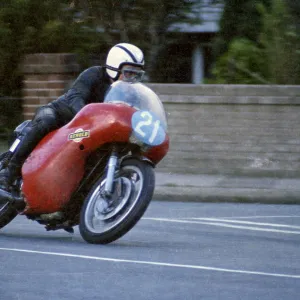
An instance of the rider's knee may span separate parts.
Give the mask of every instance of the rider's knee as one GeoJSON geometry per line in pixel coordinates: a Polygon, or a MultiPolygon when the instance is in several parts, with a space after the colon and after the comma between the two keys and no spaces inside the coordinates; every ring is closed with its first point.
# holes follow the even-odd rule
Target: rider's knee
{"type": "Polygon", "coordinates": [[[59,128],[59,121],[54,109],[48,106],[44,106],[44,107],[39,108],[33,120],[33,126],[40,131],[44,133],[47,133],[51,131],[59,128]]]}

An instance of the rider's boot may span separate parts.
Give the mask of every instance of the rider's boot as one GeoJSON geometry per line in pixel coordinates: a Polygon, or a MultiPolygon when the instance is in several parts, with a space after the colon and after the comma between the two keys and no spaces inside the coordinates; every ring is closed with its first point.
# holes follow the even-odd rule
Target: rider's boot
{"type": "Polygon", "coordinates": [[[9,163],[9,165],[5,169],[0,172],[0,200],[8,201],[11,202],[17,211],[23,211],[26,205],[25,200],[21,197],[15,197],[12,193],[12,186],[16,179],[20,177],[21,175],[21,166],[13,163],[9,163]]]}
{"type": "Polygon", "coordinates": [[[31,128],[27,133],[20,141],[17,146],[12,151],[12,156],[7,166],[4,170],[0,172],[0,189],[10,192],[11,186],[17,178],[21,176],[21,167],[30,153],[34,148],[37,143],[37,137],[36,131],[31,128]]]}
{"type": "Polygon", "coordinates": [[[10,162],[6,168],[0,172],[0,189],[10,192],[12,184],[13,184],[16,179],[20,176],[21,172],[21,166],[13,162],[10,162]]]}

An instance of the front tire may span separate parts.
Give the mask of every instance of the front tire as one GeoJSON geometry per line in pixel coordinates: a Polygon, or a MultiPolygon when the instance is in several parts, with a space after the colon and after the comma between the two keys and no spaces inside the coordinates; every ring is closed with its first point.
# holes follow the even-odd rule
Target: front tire
{"type": "Polygon", "coordinates": [[[148,162],[142,161],[134,158],[130,158],[122,162],[119,173],[119,175],[114,184],[114,192],[110,204],[103,198],[102,194],[105,182],[105,177],[103,177],[95,183],[84,203],[81,212],[79,228],[81,235],[86,242],[97,244],[107,244],[113,242],[127,233],[140,219],[146,210],[153,196],[155,184],[155,176],[153,168],[148,162]]]}

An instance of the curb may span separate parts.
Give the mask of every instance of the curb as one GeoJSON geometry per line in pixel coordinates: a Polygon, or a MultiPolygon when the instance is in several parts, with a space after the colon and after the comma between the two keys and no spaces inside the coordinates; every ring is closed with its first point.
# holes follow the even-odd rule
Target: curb
{"type": "Polygon", "coordinates": [[[273,204],[300,204],[300,191],[283,191],[262,189],[258,190],[252,189],[226,189],[218,188],[212,189],[189,187],[191,188],[181,187],[174,187],[172,188],[164,186],[160,186],[155,189],[153,198],[158,200],[167,201],[190,202],[197,202],[230,203],[250,203],[273,204]]]}
{"type": "Polygon", "coordinates": [[[271,204],[300,204],[300,178],[267,178],[237,177],[218,175],[196,175],[156,173],[156,187],[154,193],[154,198],[159,200],[168,201],[195,202],[214,202],[218,203],[227,202],[254,203],[271,204]]]}

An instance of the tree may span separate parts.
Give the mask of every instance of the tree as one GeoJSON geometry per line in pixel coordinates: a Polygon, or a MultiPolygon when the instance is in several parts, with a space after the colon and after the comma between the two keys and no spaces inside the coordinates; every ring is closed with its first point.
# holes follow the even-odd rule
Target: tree
{"type": "Polygon", "coordinates": [[[78,23],[75,17],[75,12],[69,4],[69,1],[53,0],[0,0],[0,96],[17,96],[13,98],[0,98],[0,133],[10,132],[20,121],[22,102],[17,100],[20,96],[22,81],[22,75],[19,66],[25,53],[48,52],[52,53],[63,52],[77,52],[81,57],[85,54],[93,52],[94,49],[100,50],[96,45],[102,45],[101,37],[93,31],[84,23],[78,23]]]}
{"type": "MultiPolygon", "coordinates": [[[[257,8],[258,1],[254,0],[246,0],[242,1],[238,0],[223,0],[224,4],[224,10],[219,23],[220,29],[214,43],[214,48],[215,58],[225,53],[228,49],[231,42],[235,39],[240,39],[238,38],[246,39],[253,42],[257,41],[261,30],[262,24],[261,14],[257,8]]],[[[267,7],[270,5],[270,0],[259,0],[267,7]]]]}
{"type": "Polygon", "coordinates": [[[296,84],[300,82],[300,33],[299,29],[300,21],[297,11],[299,4],[290,8],[284,0],[274,0],[257,2],[253,0],[248,0],[243,3],[244,9],[237,7],[238,1],[234,0],[228,0],[226,4],[223,17],[222,17],[220,34],[216,43],[216,47],[219,51],[216,66],[213,72],[216,76],[216,81],[226,83],[263,83],[286,84],[296,84]],[[252,15],[255,16],[256,22],[252,21],[243,27],[242,22],[252,19],[252,15]],[[251,7],[255,9],[250,15],[251,7]],[[245,11],[245,7],[250,8],[245,11]]]}
{"type": "Polygon", "coordinates": [[[268,83],[266,74],[267,66],[263,51],[252,41],[248,39],[244,38],[236,38],[230,43],[228,51],[219,58],[213,71],[213,73],[216,78],[218,83],[229,84],[263,84],[268,83]]]}
{"type": "Polygon", "coordinates": [[[19,65],[23,56],[27,53],[46,52],[44,53],[76,52],[80,54],[93,52],[93,50],[104,43],[101,37],[91,30],[88,25],[83,22],[77,22],[75,15],[76,11],[70,7],[70,1],[52,0],[47,0],[43,1],[37,0],[0,0],[0,95],[11,95],[19,93],[21,84],[21,74],[19,72],[19,65]]]}
{"type": "MultiPolygon", "coordinates": [[[[104,53],[114,44],[121,41],[134,43],[141,47],[146,55],[148,73],[152,74],[158,60],[159,54],[166,45],[168,40],[168,30],[172,24],[183,22],[191,23],[199,21],[198,12],[201,5],[207,0],[175,0],[171,1],[165,0],[161,1],[149,0],[124,0],[120,1],[114,0],[47,0],[43,1],[37,0],[0,0],[0,94],[15,94],[20,90],[21,76],[18,72],[18,66],[24,54],[38,52],[75,52],[84,58],[89,54],[98,55],[104,53]]],[[[214,3],[215,0],[208,0],[214,3]]]]}
{"type": "Polygon", "coordinates": [[[168,30],[171,25],[182,22],[187,22],[191,23],[200,21],[198,15],[199,8],[203,1],[201,0],[175,0],[171,1],[167,0],[158,1],[154,0],[129,0],[125,1],[109,0],[104,0],[100,1],[96,0],[78,0],[73,2],[77,9],[84,10],[84,18],[92,18],[95,26],[98,26],[99,31],[107,40],[109,46],[119,42],[128,42],[136,44],[144,50],[147,62],[147,74],[153,75],[158,59],[158,55],[165,47],[167,43],[168,30]]]}
{"type": "Polygon", "coordinates": [[[272,5],[269,11],[262,5],[259,6],[263,21],[263,28],[259,40],[263,48],[265,58],[267,63],[268,78],[272,83],[283,84],[300,84],[300,34],[299,27],[300,23],[297,24],[297,18],[293,17],[289,8],[283,0],[272,0],[272,5]]]}

